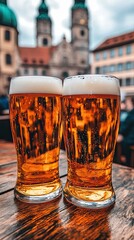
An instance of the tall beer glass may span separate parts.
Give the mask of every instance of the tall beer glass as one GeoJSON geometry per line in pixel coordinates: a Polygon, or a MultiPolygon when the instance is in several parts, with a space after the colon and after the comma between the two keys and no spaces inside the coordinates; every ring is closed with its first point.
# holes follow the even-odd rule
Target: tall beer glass
{"type": "Polygon", "coordinates": [[[63,125],[64,140],[67,153],[68,163],[68,173],[67,180],[64,191],[65,196],[68,201],[74,203],[75,205],[92,208],[98,208],[105,207],[115,202],[115,195],[112,184],[112,164],[114,153],[119,124],[120,97],[120,93],[118,79],[114,77],[103,76],[99,75],[84,75],[82,76],[76,76],[67,78],[64,80],[63,93],[63,125]]]}
{"type": "Polygon", "coordinates": [[[59,158],[60,142],[61,109],[62,82],[60,79],[49,77],[42,77],[26,76],[24,77],[18,77],[11,80],[10,91],[10,119],[13,138],[16,147],[18,168],[17,177],[17,181],[15,189],[15,196],[20,200],[27,202],[34,202],[32,203],[49,201],[59,196],[62,191],[59,175],[59,166],[58,162],[59,158]]]}

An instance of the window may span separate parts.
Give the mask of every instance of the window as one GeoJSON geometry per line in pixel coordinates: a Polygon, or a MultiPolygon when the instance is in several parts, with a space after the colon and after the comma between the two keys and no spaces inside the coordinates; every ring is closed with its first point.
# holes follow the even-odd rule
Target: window
{"type": "Polygon", "coordinates": [[[85,60],[81,60],[81,64],[85,64],[86,63],[85,60]]]}
{"type": "Polygon", "coordinates": [[[122,79],[119,79],[120,86],[122,86],[122,79]]]}
{"type": "Polygon", "coordinates": [[[12,63],[12,58],[10,54],[6,54],[5,59],[5,61],[7,65],[11,65],[12,63]]]}
{"type": "Polygon", "coordinates": [[[102,72],[104,75],[107,71],[107,66],[103,66],[102,68],[102,72]]]}
{"type": "Polygon", "coordinates": [[[126,78],[126,86],[130,86],[131,84],[131,79],[130,78],[126,78]]]}
{"type": "Polygon", "coordinates": [[[96,74],[99,74],[100,72],[100,67],[96,67],[96,74]]]}
{"type": "Polygon", "coordinates": [[[37,69],[34,69],[33,71],[34,75],[37,75],[38,73],[37,69]]]}
{"type": "Polygon", "coordinates": [[[119,63],[117,67],[118,71],[123,71],[123,64],[121,63],[119,63]]]}
{"type": "Polygon", "coordinates": [[[122,56],[123,54],[123,49],[124,48],[120,47],[118,49],[118,56],[122,56]]]}
{"type": "Polygon", "coordinates": [[[107,52],[105,50],[103,53],[103,59],[106,59],[107,57],[107,52]]]}
{"type": "Polygon", "coordinates": [[[11,37],[10,31],[8,30],[6,30],[5,33],[5,39],[6,41],[10,41],[11,37]]]}
{"type": "Polygon", "coordinates": [[[36,60],[34,58],[32,61],[33,64],[36,64],[36,60]]]}
{"type": "Polygon", "coordinates": [[[24,69],[24,74],[27,75],[28,75],[29,72],[27,68],[24,69]]]}
{"type": "Polygon", "coordinates": [[[68,58],[64,56],[63,59],[63,64],[68,64],[68,58]]]}
{"type": "Polygon", "coordinates": [[[80,33],[81,36],[85,36],[85,31],[83,30],[81,30],[80,33]]]}
{"type": "Polygon", "coordinates": [[[131,53],[131,45],[128,45],[126,48],[126,53],[129,54],[131,53]]]}
{"type": "Polygon", "coordinates": [[[27,63],[28,61],[28,59],[24,59],[24,63],[27,63]]]}
{"type": "Polygon", "coordinates": [[[39,64],[43,64],[44,63],[43,60],[38,61],[41,63],[39,64]]]}
{"type": "Polygon", "coordinates": [[[110,66],[110,72],[115,72],[115,65],[113,64],[111,65],[110,66]]]}
{"type": "Polygon", "coordinates": [[[126,70],[128,70],[132,69],[132,62],[127,62],[126,65],[126,70]]]}
{"type": "Polygon", "coordinates": [[[100,54],[98,53],[95,54],[95,59],[98,61],[100,58],[100,54]]]}
{"type": "Polygon", "coordinates": [[[20,72],[21,71],[17,70],[17,76],[20,76],[20,72]]]}
{"type": "Polygon", "coordinates": [[[110,52],[110,56],[112,59],[115,55],[115,53],[114,49],[111,49],[110,52]]]}
{"type": "Polygon", "coordinates": [[[46,71],[44,70],[42,70],[42,75],[45,76],[46,75],[46,71]]]}
{"type": "Polygon", "coordinates": [[[48,39],[44,38],[43,41],[43,45],[46,46],[48,45],[48,39]]]}

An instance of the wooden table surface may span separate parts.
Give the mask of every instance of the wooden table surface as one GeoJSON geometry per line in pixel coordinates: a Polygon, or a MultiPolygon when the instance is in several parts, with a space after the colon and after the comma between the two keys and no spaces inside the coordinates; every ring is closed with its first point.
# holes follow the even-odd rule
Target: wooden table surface
{"type": "MultiPolygon", "coordinates": [[[[14,194],[13,190],[16,179],[16,157],[14,145],[11,143],[0,141],[0,239],[14,239],[12,240],[21,239],[28,240],[26,239],[67,240],[101,240],[105,239],[122,240],[130,240],[134,239],[133,219],[132,208],[134,196],[133,195],[133,185],[134,170],[131,168],[120,166],[122,165],[113,164],[113,183],[117,197],[115,205],[111,208],[100,210],[91,210],[77,207],[67,202],[66,201],[63,196],[56,200],[48,203],[34,204],[27,204],[14,199],[14,194]]],[[[60,158],[60,176],[64,186],[66,179],[66,156],[64,151],[61,151],[60,158]]]]}

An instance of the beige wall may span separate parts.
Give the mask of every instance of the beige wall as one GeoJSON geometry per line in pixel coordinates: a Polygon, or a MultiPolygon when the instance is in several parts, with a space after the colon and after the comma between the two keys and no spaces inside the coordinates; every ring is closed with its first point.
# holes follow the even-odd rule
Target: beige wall
{"type": "Polygon", "coordinates": [[[1,69],[2,73],[11,75],[15,74],[18,68],[18,64],[16,64],[17,46],[17,33],[15,29],[2,26],[0,28],[0,46],[1,52],[0,50],[1,60],[1,69]],[[6,65],[5,60],[5,56],[6,54],[10,54],[12,57],[12,65],[6,65]],[[11,34],[11,40],[6,42],[4,38],[5,30],[9,30],[11,34]]]}
{"type": "Polygon", "coordinates": [[[46,75],[48,75],[48,69],[43,68],[45,67],[36,66],[32,66],[26,65],[28,66],[21,65],[19,71],[19,75],[23,76],[26,75],[31,75],[31,76],[35,75],[34,70],[37,69],[37,75],[41,75],[39,76],[43,75],[43,70],[46,71],[46,75]],[[25,69],[29,70],[28,71],[28,73],[25,72],[25,69]]]}
{"type": "Polygon", "coordinates": [[[0,26],[0,93],[5,93],[6,95],[9,83],[8,78],[9,77],[15,76],[20,63],[18,50],[17,41],[17,31],[13,28],[8,27],[4,26],[0,26]],[[11,65],[7,65],[5,61],[5,58],[6,54],[10,54],[12,59],[12,63],[11,65]],[[5,38],[5,31],[8,30],[10,31],[10,37],[11,35],[10,41],[6,41],[5,38]]]}

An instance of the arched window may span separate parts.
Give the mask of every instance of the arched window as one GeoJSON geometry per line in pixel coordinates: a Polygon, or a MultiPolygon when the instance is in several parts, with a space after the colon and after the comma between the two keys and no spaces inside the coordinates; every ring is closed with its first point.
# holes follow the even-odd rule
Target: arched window
{"type": "Polygon", "coordinates": [[[6,41],[10,41],[11,37],[10,31],[8,30],[6,30],[5,33],[5,39],[6,41]]]}
{"type": "Polygon", "coordinates": [[[36,59],[33,59],[32,62],[34,64],[36,64],[36,59]]]}
{"type": "Polygon", "coordinates": [[[12,63],[12,58],[10,54],[6,54],[5,57],[5,61],[7,65],[11,65],[12,63]]]}
{"type": "Polygon", "coordinates": [[[43,41],[43,46],[47,46],[48,44],[48,39],[44,38],[43,41]]]}
{"type": "Polygon", "coordinates": [[[84,59],[82,61],[81,59],[81,64],[85,64],[86,63],[84,59]]]}
{"type": "Polygon", "coordinates": [[[80,30],[80,34],[81,36],[85,36],[85,31],[84,30],[80,30]]]}

